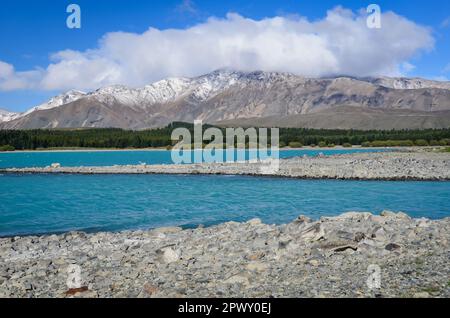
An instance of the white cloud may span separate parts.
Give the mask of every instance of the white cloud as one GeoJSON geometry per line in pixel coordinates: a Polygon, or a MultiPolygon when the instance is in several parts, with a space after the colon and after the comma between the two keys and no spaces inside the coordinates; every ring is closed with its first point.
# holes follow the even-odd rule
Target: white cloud
{"type": "Polygon", "coordinates": [[[405,62],[401,64],[401,69],[400,67],[401,72],[407,74],[414,70],[416,67],[416,66],[408,62],[405,62]]]}
{"type": "Polygon", "coordinates": [[[26,88],[31,86],[46,90],[81,89],[88,90],[111,84],[123,84],[133,86],[140,86],[171,76],[196,76],[223,67],[244,70],[284,71],[312,77],[342,74],[357,76],[401,75],[404,70],[410,68],[409,59],[424,50],[433,49],[434,41],[430,30],[391,12],[382,14],[382,29],[369,29],[366,24],[366,16],[362,11],[356,14],[340,7],[327,12],[326,18],[314,21],[299,17],[278,17],[255,20],[243,17],[237,14],[229,14],[224,19],[210,18],[205,22],[186,29],[173,29],[161,30],[152,28],[141,34],[118,32],[108,33],[100,40],[97,48],[84,51],[60,51],[52,56],[52,62],[45,70],[18,73],[10,69],[0,79],[0,90],[26,88]],[[40,74],[40,79],[26,74],[40,74]]]}
{"type": "Polygon", "coordinates": [[[0,91],[9,91],[23,89],[27,89],[35,87],[42,77],[41,71],[37,70],[28,71],[24,72],[17,72],[13,65],[0,61],[0,91]]]}

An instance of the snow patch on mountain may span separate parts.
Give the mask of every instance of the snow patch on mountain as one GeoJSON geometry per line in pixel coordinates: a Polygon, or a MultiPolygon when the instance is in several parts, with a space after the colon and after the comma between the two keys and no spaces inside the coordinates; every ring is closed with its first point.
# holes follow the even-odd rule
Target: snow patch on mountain
{"type": "Polygon", "coordinates": [[[150,104],[161,104],[174,101],[175,100],[182,95],[191,88],[192,84],[192,80],[187,78],[170,78],[168,79],[162,80],[146,86],[141,90],[140,97],[146,101],[150,104]]]}
{"type": "MultiPolygon", "coordinates": [[[[198,77],[193,80],[195,88],[192,92],[192,97],[197,101],[202,101],[207,100],[228,89],[234,86],[242,89],[251,83],[258,83],[261,85],[270,85],[279,80],[288,80],[295,77],[294,74],[277,72],[264,72],[260,71],[250,72],[245,72],[222,69],[213,72],[209,74],[198,77]]],[[[301,78],[297,76],[296,79],[301,78]]]]}
{"type": "Polygon", "coordinates": [[[4,122],[13,120],[19,117],[20,114],[19,113],[11,112],[1,109],[0,110],[0,122],[4,122]]]}
{"type": "Polygon", "coordinates": [[[93,92],[87,94],[87,96],[92,97],[101,102],[107,104],[112,104],[116,102],[118,103],[130,105],[131,106],[139,104],[139,90],[138,90],[121,85],[112,85],[114,86],[109,86],[101,88],[93,92]]]}
{"type": "Polygon", "coordinates": [[[450,90],[450,82],[445,82],[429,80],[418,78],[398,78],[380,77],[382,78],[377,78],[370,80],[371,83],[389,88],[396,89],[418,89],[431,88],[446,89],[450,90]]]}
{"type": "Polygon", "coordinates": [[[98,101],[109,104],[116,102],[132,106],[144,107],[159,104],[163,104],[172,102],[180,98],[188,98],[194,102],[200,102],[205,101],[233,86],[244,88],[251,82],[259,82],[263,85],[268,85],[276,80],[285,79],[290,76],[295,75],[283,73],[257,72],[248,73],[228,70],[218,70],[206,75],[193,78],[169,78],[153,83],[142,88],[129,88],[125,86],[117,85],[105,87],[86,95],[98,99],[98,101]]]}
{"type": "Polygon", "coordinates": [[[32,108],[26,112],[19,115],[21,116],[18,117],[22,117],[27,115],[33,112],[43,110],[47,110],[55,108],[75,101],[86,96],[86,93],[76,90],[71,90],[67,92],[59,95],[52,98],[46,103],[37,106],[32,108]]]}

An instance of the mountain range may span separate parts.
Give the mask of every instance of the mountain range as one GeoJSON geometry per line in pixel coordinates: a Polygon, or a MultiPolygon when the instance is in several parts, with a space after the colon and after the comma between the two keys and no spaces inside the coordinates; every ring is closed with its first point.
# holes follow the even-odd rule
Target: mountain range
{"type": "Polygon", "coordinates": [[[266,126],[347,129],[397,129],[450,128],[450,83],[416,78],[356,78],[347,76],[327,78],[307,78],[288,73],[268,72],[244,72],[229,70],[219,70],[194,78],[170,78],[139,88],[132,88],[120,85],[104,87],[88,93],[73,90],[55,97],[46,103],[32,108],[27,112],[18,114],[0,110],[0,129],[70,128],[101,128],[112,127],[137,130],[164,126],[175,121],[192,122],[198,118],[206,123],[228,126],[266,126]]]}

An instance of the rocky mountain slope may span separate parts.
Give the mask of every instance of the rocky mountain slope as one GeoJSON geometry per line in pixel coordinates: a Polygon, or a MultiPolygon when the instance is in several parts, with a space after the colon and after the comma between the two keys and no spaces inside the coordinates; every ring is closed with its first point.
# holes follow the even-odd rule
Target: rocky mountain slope
{"type": "Polygon", "coordinates": [[[115,86],[105,87],[90,93],[71,91],[56,97],[50,101],[14,118],[9,118],[0,123],[2,129],[113,127],[129,129],[141,129],[164,126],[173,121],[182,121],[191,122],[197,118],[209,123],[231,123],[244,120],[247,125],[260,122],[267,124],[275,123],[282,126],[321,128],[364,128],[368,126],[381,129],[397,128],[400,122],[403,128],[438,128],[449,127],[450,115],[450,83],[417,79],[395,78],[371,78],[361,79],[346,77],[315,79],[306,78],[287,73],[265,72],[242,72],[226,70],[220,70],[195,78],[169,78],[138,89],[124,86],[115,86]]]}
{"type": "Polygon", "coordinates": [[[450,127],[450,111],[435,111],[431,112],[419,111],[378,109],[342,106],[337,108],[330,109],[315,113],[285,116],[272,116],[260,118],[243,118],[231,120],[227,120],[216,123],[218,126],[227,127],[268,127],[291,128],[301,128],[320,129],[324,128],[339,129],[374,130],[409,129],[444,129],[450,127]]]}

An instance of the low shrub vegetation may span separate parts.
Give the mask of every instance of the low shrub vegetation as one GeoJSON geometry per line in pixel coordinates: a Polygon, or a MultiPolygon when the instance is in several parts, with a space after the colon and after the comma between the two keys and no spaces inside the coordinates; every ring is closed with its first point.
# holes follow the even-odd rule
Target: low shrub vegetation
{"type": "Polygon", "coordinates": [[[302,148],[303,146],[303,144],[299,142],[290,142],[289,145],[290,148],[302,148]]]}
{"type": "Polygon", "coordinates": [[[13,151],[16,149],[12,146],[8,145],[2,145],[4,146],[0,146],[0,152],[13,151]]]}

